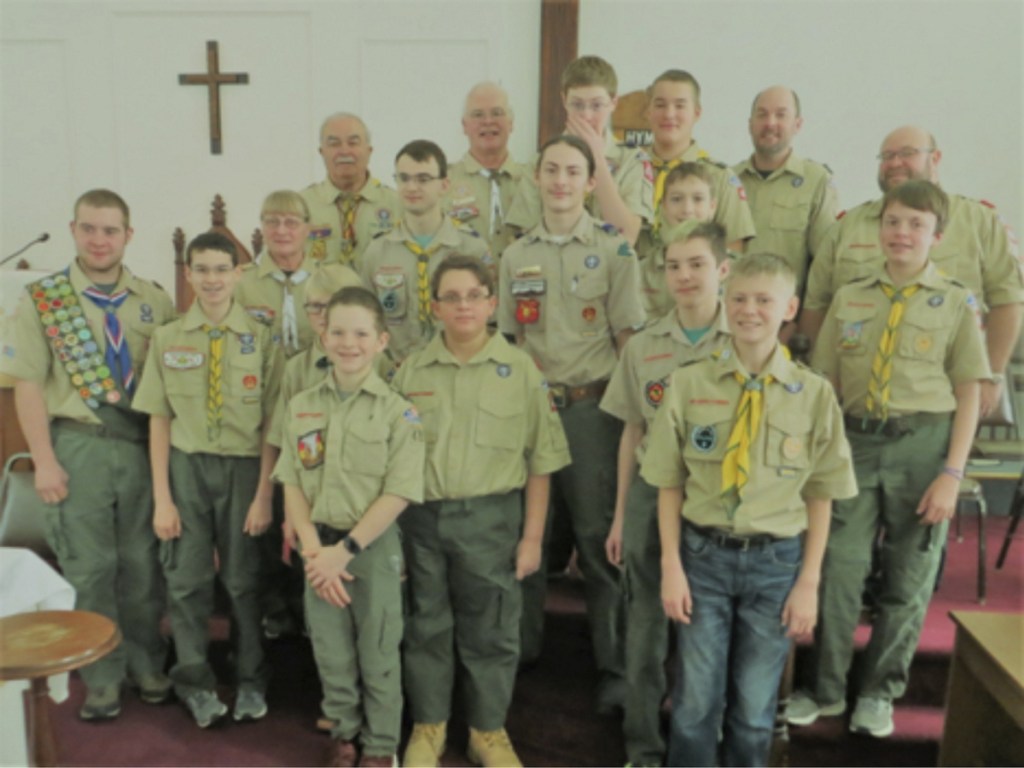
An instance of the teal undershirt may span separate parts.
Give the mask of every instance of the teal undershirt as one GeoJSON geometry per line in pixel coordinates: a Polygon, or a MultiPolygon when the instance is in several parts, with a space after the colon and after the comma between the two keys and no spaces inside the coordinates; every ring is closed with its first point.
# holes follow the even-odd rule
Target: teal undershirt
{"type": "Polygon", "coordinates": [[[681,326],[682,331],[691,343],[695,345],[707,334],[710,329],[710,326],[697,329],[688,329],[681,326]]]}

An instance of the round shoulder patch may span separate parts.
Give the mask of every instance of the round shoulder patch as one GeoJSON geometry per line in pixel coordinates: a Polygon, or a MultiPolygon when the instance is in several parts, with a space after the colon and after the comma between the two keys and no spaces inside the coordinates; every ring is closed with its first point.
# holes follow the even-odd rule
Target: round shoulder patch
{"type": "Polygon", "coordinates": [[[716,428],[710,424],[706,426],[698,426],[693,429],[690,436],[691,443],[696,450],[703,453],[707,453],[713,450],[717,443],[718,438],[716,428]]]}

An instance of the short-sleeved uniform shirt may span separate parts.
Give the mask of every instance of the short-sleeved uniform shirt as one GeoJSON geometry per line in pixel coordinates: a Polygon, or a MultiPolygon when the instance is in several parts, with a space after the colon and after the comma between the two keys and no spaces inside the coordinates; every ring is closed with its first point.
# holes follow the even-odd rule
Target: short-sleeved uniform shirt
{"type": "MultiPolygon", "coordinates": [[[[653,194],[653,174],[649,158],[645,150],[623,144],[617,144],[610,131],[606,134],[605,158],[622,199],[628,209],[648,222],[654,221],[653,194]]],[[[533,173],[526,173],[521,181],[507,218],[508,223],[524,232],[532,229],[540,223],[542,212],[540,195],[533,173]]],[[[590,195],[586,203],[587,210],[595,219],[602,220],[603,216],[596,196],[590,195]]],[[[539,158],[538,153],[529,165],[536,169],[539,158]]]]}
{"type": "Polygon", "coordinates": [[[416,503],[423,502],[424,448],[420,419],[413,405],[389,388],[376,374],[371,372],[355,392],[343,397],[331,375],[298,394],[290,401],[283,431],[282,451],[271,477],[279,483],[299,487],[310,506],[312,522],[325,524],[339,530],[349,530],[357,524],[371,504],[384,493],[416,503]]]}
{"type": "Polygon", "coordinates": [[[636,453],[638,463],[642,461],[653,420],[669,389],[673,372],[686,363],[707,357],[728,343],[729,333],[724,311],[719,307],[715,319],[709,329],[694,345],[684,333],[674,311],[668,313],[631,338],[626,344],[600,405],[601,409],[628,424],[644,423],[645,433],[636,453]]]}
{"type": "MultiPolygon", "coordinates": [[[[903,316],[898,329],[890,383],[889,414],[896,415],[923,412],[950,412],[956,409],[955,384],[986,378],[991,375],[978,320],[978,303],[962,284],[939,273],[936,265],[929,262],[923,273],[913,281],[921,287],[906,300],[903,316]]],[[[888,319],[891,303],[879,285],[894,285],[883,268],[875,276],[861,279],[840,288],[829,309],[813,352],[812,365],[837,381],[844,411],[856,416],[867,416],[866,399],[872,364],[888,319]]]]}
{"type": "Polygon", "coordinates": [[[733,169],[744,185],[757,234],[747,245],[748,252],[768,252],[784,257],[798,277],[798,296],[806,279],[807,266],[817,250],[818,245],[834,222],[838,209],[837,196],[831,172],[826,166],[791,153],[784,164],[765,177],[755,168],[752,157],[738,164],[733,169]]]}
{"type": "Polygon", "coordinates": [[[330,374],[330,364],[319,338],[315,338],[312,345],[287,361],[284,367],[280,384],[278,401],[275,406],[267,436],[267,441],[270,445],[280,448],[283,437],[284,421],[287,416],[288,404],[295,395],[319,383],[330,374]]]}
{"type": "Polygon", "coordinates": [[[614,335],[623,331],[642,327],[645,317],[640,295],[638,263],[632,248],[612,225],[598,222],[585,213],[568,236],[552,236],[541,224],[512,244],[505,252],[500,265],[498,324],[502,333],[525,338],[525,349],[534,359],[547,379],[554,383],[576,386],[609,379],[616,363],[614,335]]]}
{"type": "Polygon", "coordinates": [[[348,264],[358,259],[375,236],[388,231],[396,224],[400,214],[400,203],[396,192],[371,176],[358,194],[355,221],[355,243],[351,254],[344,256],[342,250],[344,227],[338,201],[342,194],[329,179],[309,186],[300,193],[309,207],[311,227],[307,255],[315,261],[327,263],[336,262],[348,264]]]}
{"type": "MultiPolygon", "coordinates": [[[[434,333],[434,322],[431,316],[424,324],[419,318],[419,305],[417,256],[406,243],[415,242],[402,221],[393,230],[374,239],[356,265],[364,284],[375,292],[383,308],[390,338],[388,352],[399,363],[412,351],[424,345],[434,333]]],[[[491,258],[486,241],[471,229],[442,216],[442,226],[426,249],[429,253],[428,268],[428,279],[444,259],[453,254],[476,256],[490,265],[491,258]]]]}
{"type": "Polygon", "coordinates": [[[222,367],[221,389],[223,397],[221,427],[218,436],[211,440],[208,432],[207,405],[209,386],[210,336],[201,326],[209,323],[196,300],[184,316],[158,330],[153,338],[144,375],[135,399],[136,410],[171,419],[171,445],[184,453],[207,453],[231,456],[259,457],[262,447],[261,430],[265,419],[269,420],[278,396],[284,356],[272,339],[270,329],[253,320],[236,300],[221,324],[226,328],[222,367]]]}
{"type": "Polygon", "coordinates": [[[767,534],[779,537],[796,536],[808,526],[805,499],[845,499],[857,494],[850,450],[843,427],[842,414],[829,381],[801,365],[788,361],[778,345],[761,375],[771,374],[775,379],[765,387],[761,422],[750,453],[750,472],[738,506],[730,516],[728,503],[721,495],[722,463],[743,389],[734,374],[748,376],[731,345],[719,355],[681,368],[674,373],[671,387],[655,419],[641,470],[643,478],[658,488],[682,487],[684,496],[682,515],[696,525],[726,530],[740,536],[767,534]]]}
{"type": "MultiPolygon", "coordinates": [[[[243,273],[243,277],[236,289],[235,298],[252,317],[271,328],[274,341],[282,346],[285,356],[289,358],[308,348],[313,343],[314,335],[304,308],[305,294],[309,278],[320,264],[307,256],[298,270],[288,277],[278,267],[268,253],[264,252],[256,263],[247,266],[243,273]],[[291,342],[284,338],[283,329],[286,295],[291,295],[297,331],[297,338],[291,342]]],[[[361,285],[360,279],[352,270],[346,269],[346,274],[342,278],[343,285],[361,285]]]]}
{"type": "MultiPolygon", "coordinates": [[[[36,297],[27,292],[22,296],[10,321],[11,333],[0,356],[0,372],[19,380],[31,381],[42,387],[49,416],[69,419],[90,424],[102,424],[95,410],[87,405],[79,389],[98,384],[95,368],[88,358],[97,353],[103,357],[107,347],[104,333],[106,312],[81,293],[92,285],[75,260],[66,271],[67,282],[58,284],[56,278],[64,272],[46,277],[40,289],[44,295],[36,297]],[[51,344],[46,327],[57,329],[49,332],[60,338],[61,347],[58,353],[51,344]],[[95,350],[82,340],[81,335],[87,330],[95,350]],[[77,296],[73,304],[64,307],[63,302],[67,295],[77,296]],[[76,337],[75,343],[69,344],[65,339],[73,333],[76,337]],[[71,286],[68,294],[61,293],[63,286],[71,286]],[[41,315],[37,308],[43,305],[45,309],[41,315]]],[[[136,384],[143,372],[151,339],[158,328],[174,318],[174,310],[170,297],[156,284],[134,275],[124,266],[112,293],[128,290],[128,296],[116,312],[130,355],[136,384]]],[[[122,396],[115,406],[124,408],[127,404],[122,396]]],[[[95,396],[98,401],[106,401],[104,396],[95,396]]],[[[124,394],[118,381],[118,392],[124,394]]]]}
{"type": "MultiPolygon", "coordinates": [[[[728,243],[751,238],[755,235],[754,222],[747,201],[746,192],[740,179],[726,164],[713,160],[709,154],[694,141],[678,160],[682,162],[699,162],[707,165],[712,175],[714,181],[712,190],[716,201],[716,209],[712,220],[726,228],[726,239],[728,243]]],[[[667,166],[661,169],[655,168],[654,173],[656,179],[658,174],[668,172],[667,166]]],[[[654,158],[653,146],[643,148],[650,157],[654,158]]]]}
{"type": "Polygon", "coordinates": [[[425,495],[426,500],[460,499],[507,493],[524,487],[528,475],[548,475],[570,464],[569,450],[559,416],[552,406],[545,380],[528,355],[509,344],[496,332],[480,352],[463,365],[446,349],[440,333],[424,348],[410,356],[398,371],[392,385],[415,404],[422,418],[427,450],[425,495]]]}
{"type": "Polygon", "coordinates": [[[492,197],[493,184],[488,172],[468,151],[461,159],[448,167],[449,188],[444,203],[447,214],[452,218],[470,227],[487,241],[491,253],[496,259],[514,238],[514,230],[505,224],[515,193],[522,178],[531,174],[531,169],[508,156],[496,171],[502,218],[494,219],[493,215],[495,206],[492,197]]]}
{"type": "MultiPolygon", "coordinates": [[[[997,212],[991,206],[956,195],[950,195],[949,220],[938,243],[930,249],[929,258],[943,273],[958,280],[975,294],[985,311],[994,306],[1024,302],[1024,285],[1014,237],[997,212]]],[[[873,275],[883,268],[885,260],[879,240],[882,204],[880,199],[865,203],[844,213],[828,232],[815,255],[808,277],[805,306],[810,309],[825,311],[839,288],[861,278],[873,275]]]]}

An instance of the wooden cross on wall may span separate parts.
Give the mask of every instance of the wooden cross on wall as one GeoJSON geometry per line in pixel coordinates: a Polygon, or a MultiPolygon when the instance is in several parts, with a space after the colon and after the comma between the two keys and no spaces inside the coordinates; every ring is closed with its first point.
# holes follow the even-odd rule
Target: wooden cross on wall
{"type": "Polygon", "coordinates": [[[179,84],[188,85],[204,85],[208,87],[210,134],[211,154],[219,155],[222,151],[222,141],[219,86],[223,84],[249,84],[249,73],[220,73],[219,68],[218,41],[207,41],[207,72],[198,74],[179,74],[179,84]]]}

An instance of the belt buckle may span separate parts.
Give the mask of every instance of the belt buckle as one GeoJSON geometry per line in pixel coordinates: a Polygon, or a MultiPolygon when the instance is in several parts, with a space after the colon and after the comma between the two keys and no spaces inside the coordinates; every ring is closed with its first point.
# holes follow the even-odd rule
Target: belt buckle
{"type": "Polygon", "coordinates": [[[733,541],[738,543],[737,549],[742,552],[747,552],[751,547],[752,537],[742,537],[730,536],[729,538],[733,541]]]}
{"type": "Polygon", "coordinates": [[[569,401],[567,387],[564,385],[559,385],[549,385],[549,390],[551,394],[552,401],[557,409],[563,410],[569,405],[569,401]]]}
{"type": "Polygon", "coordinates": [[[909,425],[905,417],[899,417],[891,418],[887,423],[885,433],[892,437],[899,438],[904,436],[913,432],[913,429],[909,425]]]}

